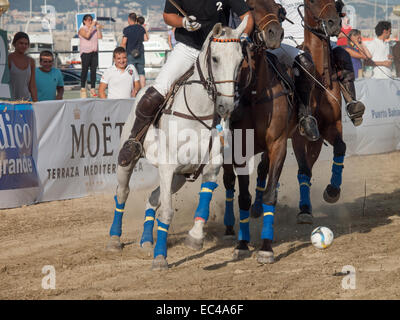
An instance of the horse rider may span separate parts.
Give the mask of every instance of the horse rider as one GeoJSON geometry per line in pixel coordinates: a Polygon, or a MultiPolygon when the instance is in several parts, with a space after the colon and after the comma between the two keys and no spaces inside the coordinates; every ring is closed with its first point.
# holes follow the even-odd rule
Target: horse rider
{"type": "MultiPolygon", "coordinates": [[[[280,5],[278,16],[279,21],[282,25],[285,31],[285,36],[288,32],[289,36],[284,38],[279,49],[267,50],[275,55],[276,55],[279,61],[284,65],[286,69],[292,68],[296,68],[295,79],[295,91],[299,104],[298,116],[299,132],[309,140],[314,141],[318,140],[320,136],[318,129],[318,124],[316,119],[311,114],[311,110],[309,107],[310,95],[313,84],[311,80],[307,82],[307,72],[310,72],[314,77],[314,65],[311,57],[308,53],[296,48],[296,42],[290,39],[294,36],[295,39],[302,40],[304,37],[303,31],[296,27],[294,28],[285,21],[287,13],[283,6],[279,2],[279,0],[274,1],[280,5]],[[302,65],[304,69],[300,68],[296,65],[295,60],[302,65]]],[[[238,26],[240,22],[235,14],[231,14],[231,18],[230,25],[234,27],[238,26]]],[[[285,70],[277,66],[282,76],[286,77],[288,76],[285,70]]],[[[292,18],[292,11],[289,11],[290,21],[292,18]]]]}
{"type": "Polygon", "coordinates": [[[164,20],[166,24],[176,28],[175,35],[177,43],[157,77],[153,85],[149,87],[136,105],[136,118],[128,140],[123,145],[119,153],[118,162],[119,166],[127,166],[133,161],[139,159],[142,153],[143,149],[142,145],[148,128],[157,113],[173,83],[188,71],[195,62],[205,41],[207,36],[216,23],[221,23],[226,26],[228,25],[229,13],[231,9],[243,20],[247,15],[249,16],[245,30],[241,37],[241,41],[244,41],[252,30],[254,24],[252,16],[246,3],[242,0],[222,0],[218,1],[200,0],[175,0],[173,5],[169,0],[166,0],[163,15],[164,20]],[[142,135],[138,140],[137,136],[139,133],[142,135]],[[187,14],[187,16],[181,13],[181,11],[187,14]]]}
{"type": "MultiPolygon", "coordinates": [[[[311,56],[309,53],[296,48],[304,42],[304,28],[302,25],[302,18],[298,12],[298,7],[304,4],[303,0],[275,0],[284,8],[283,15],[293,22],[292,24],[286,20],[283,21],[282,26],[286,32],[280,48],[271,50],[286,67],[292,66],[295,74],[295,84],[297,93],[300,99],[300,108],[299,113],[309,114],[310,110],[309,105],[311,90],[314,86],[314,81],[309,75],[315,75],[315,67],[311,56]]],[[[362,102],[356,100],[356,93],[354,83],[355,77],[353,68],[351,58],[345,49],[331,42],[333,56],[334,62],[340,76],[338,79],[342,85],[341,90],[345,90],[347,94],[343,94],[346,104],[346,108],[350,118],[355,126],[361,124],[365,107],[362,102]]],[[[338,15],[342,17],[342,10],[345,4],[340,0],[336,0],[335,4],[338,15]]],[[[313,127],[309,128],[305,127],[305,134],[308,139],[312,140],[307,133],[308,129],[315,131],[313,127]]]]}

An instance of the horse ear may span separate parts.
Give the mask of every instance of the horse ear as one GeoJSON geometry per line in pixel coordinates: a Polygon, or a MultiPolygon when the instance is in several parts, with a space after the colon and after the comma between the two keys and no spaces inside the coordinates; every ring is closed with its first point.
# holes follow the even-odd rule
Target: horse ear
{"type": "Polygon", "coordinates": [[[249,15],[246,15],[240,24],[235,30],[235,34],[236,33],[239,38],[244,31],[247,25],[248,19],[249,19],[249,15]]]}
{"type": "Polygon", "coordinates": [[[214,25],[212,32],[213,36],[217,38],[218,37],[222,34],[223,28],[221,23],[218,23],[214,25]]]}

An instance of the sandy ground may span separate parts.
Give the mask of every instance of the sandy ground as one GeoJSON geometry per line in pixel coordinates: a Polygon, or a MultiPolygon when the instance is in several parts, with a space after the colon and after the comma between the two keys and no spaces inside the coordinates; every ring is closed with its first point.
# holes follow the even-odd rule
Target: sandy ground
{"type": "MultiPolygon", "coordinates": [[[[94,195],[86,198],[52,202],[0,211],[0,299],[400,299],[400,152],[387,154],[346,158],[341,198],[335,206],[323,202],[322,193],[330,177],[330,161],[319,161],[313,170],[312,197],[315,218],[314,225],[296,225],[298,196],[297,166],[284,166],[275,223],[274,249],[276,261],[273,265],[258,265],[255,254],[260,244],[261,220],[251,220],[253,257],[238,261],[231,260],[235,241],[222,239],[224,228],[222,222],[224,199],[224,188],[220,177],[220,186],[214,193],[204,249],[198,252],[186,248],[183,243],[186,233],[190,229],[198,197],[199,181],[187,185],[173,198],[176,211],[168,240],[168,261],[171,269],[161,272],[151,272],[151,260],[140,258],[138,247],[143,221],[145,191],[130,194],[124,219],[122,240],[125,245],[121,253],[109,253],[104,250],[113,216],[114,203],[112,194],[94,195]],[[318,250],[310,244],[310,232],[319,225],[330,227],[336,236],[333,245],[325,250],[318,250]],[[42,289],[42,268],[46,265],[54,266],[56,277],[55,289],[46,290],[42,289]],[[344,289],[341,284],[345,276],[341,271],[347,264],[355,268],[355,289],[344,289]]],[[[255,177],[251,176],[253,195],[255,177]]],[[[239,212],[235,201],[235,213],[239,212]]]]}

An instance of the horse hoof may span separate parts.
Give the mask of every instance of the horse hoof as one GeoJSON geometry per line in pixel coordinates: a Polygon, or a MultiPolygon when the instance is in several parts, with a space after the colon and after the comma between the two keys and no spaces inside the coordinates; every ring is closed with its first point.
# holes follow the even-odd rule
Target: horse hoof
{"type": "Polygon", "coordinates": [[[270,264],[274,263],[274,256],[273,252],[269,251],[261,251],[261,249],[258,253],[257,261],[261,264],[270,264]]]}
{"type": "Polygon", "coordinates": [[[139,251],[142,258],[147,259],[151,257],[153,253],[153,244],[150,242],[145,242],[141,244],[139,248],[139,251]]]}
{"type": "Polygon", "coordinates": [[[120,237],[116,236],[112,236],[110,240],[109,241],[106,246],[106,250],[112,252],[118,252],[122,251],[122,245],[120,241],[120,237]]]}
{"type": "Polygon", "coordinates": [[[188,234],[185,240],[185,246],[189,248],[198,251],[202,249],[203,247],[203,239],[197,239],[193,237],[189,234],[188,234]]]}
{"type": "Polygon", "coordinates": [[[233,255],[233,260],[243,260],[243,259],[251,257],[252,253],[247,249],[248,250],[240,249],[235,249],[233,255]]]}
{"type": "Polygon", "coordinates": [[[297,224],[313,224],[313,217],[311,213],[307,212],[300,212],[297,216],[297,224]]]}
{"type": "Polygon", "coordinates": [[[233,228],[233,226],[226,226],[225,234],[224,234],[223,238],[227,240],[234,239],[236,238],[235,232],[233,228]]]}
{"type": "Polygon", "coordinates": [[[251,207],[250,214],[252,218],[259,218],[263,213],[263,209],[262,205],[254,204],[251,207]]]}
{"type": "Polygon", "coordinates": [[[166,270],[168,269],[168,265],[167,261],[165,257],[161,255],[159,255],[153,260],[152,265],[152,270],[160,271],[162,270],[166,270]]]}
{"type": "Polygon", "coordinates": [[[336,188],[329,184],[326,188],[323,194],[323,197],[325,201],[329,203],[333,203],[337,202],[340,197],[340,188],[336,188]]]}

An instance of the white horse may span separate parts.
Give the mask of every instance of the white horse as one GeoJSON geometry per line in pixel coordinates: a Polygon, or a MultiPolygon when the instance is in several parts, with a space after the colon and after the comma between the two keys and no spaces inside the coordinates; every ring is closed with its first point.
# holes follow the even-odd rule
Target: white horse
{"type": "MultiPolygon", "coordinates": [[[[153,269],[167,269],[167,239],[168,229],[173,217],[174,211],[172,207],[172,194],[176,192],[185,184],[187,174],[197,173],[200,165],[204,160],[202,150],[208,150],[210,154],[208,163],[202,166],[202,186],[200,194],[200,202],[195,215],[196,224],[200,224],[201,229],[191,230],[190,235],[197,247],[204,237],[202,227],[209,217],[209,204],[211,200],[213,190],[217,187],[216,180],[223,160],[213,161],[212,155],[216,155],[221,158],[221,144],[214,144],[209,151],[210,137],[201,133],[206,127],[210,128],[216,125],[212,118],[219,116],[226,120],[234,109],[234,83],[238,73],[243,56],[239,38],[247,25],[247,16],[236,30],[216,24],[208,36],[201,50],[192,75],[184,85],[180,87],[173,100],[171,110],[168,114],[162,114],[158,124],[158,130],[150,130],[144,142],[144,151],[146,159],[159,169],[160,185],[151,195],[148,201],[145,216],[144,230],[141,242],[141,248],[148,249],[153,247],[153,229],[156,209],[161,205],[160,211],[158,215],[157,241],[154,249],[153,269]],[[186,139],[189,133],[195,133],[195,139],[180,141],[182,134],[186,139]],[[194,151],[187,155],[187,150],[194,151]]],[[[117,171],[118,186],[115,198],[116,206],[113,223],[110,232],[111,239],[107,246],[108,250],[122,250],[120,239],[122,231],[122,217],[129,192],[129,181],[135,164],[134,160],[129,166],[125,167],[118,166],[117,171]]],[[[133,108],[122,131],[120,149],[128,138],[135,119],[135,108],[133,108]]],[[[146,89],[142,89],[137,97],[136,102],[140,100],[146,89]]]]}

